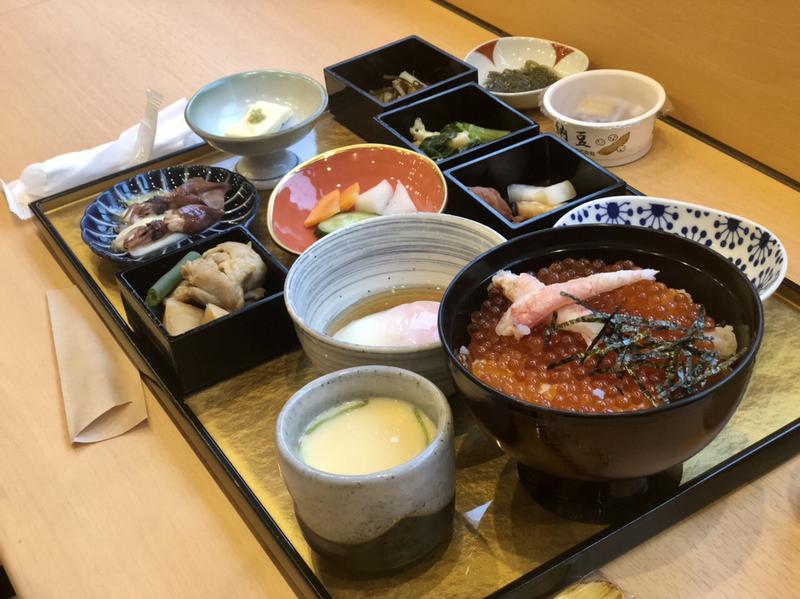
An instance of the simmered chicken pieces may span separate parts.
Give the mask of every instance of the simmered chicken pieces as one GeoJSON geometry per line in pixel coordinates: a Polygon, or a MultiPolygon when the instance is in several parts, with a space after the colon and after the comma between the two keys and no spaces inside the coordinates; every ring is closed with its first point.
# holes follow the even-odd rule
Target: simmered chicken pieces
{"type": "Polygon", "coordinates": [[[263,284],[266,274],[266,267],[260,256],[248,245],[235,242],[225,242],[203,253],[202,258],[188,262],[181,269],[183,279],[171,296],[177,300],[202,306],[213,304],[229,311],[241,308],[247,299],[257,299],[264,296],[263,284]]]}

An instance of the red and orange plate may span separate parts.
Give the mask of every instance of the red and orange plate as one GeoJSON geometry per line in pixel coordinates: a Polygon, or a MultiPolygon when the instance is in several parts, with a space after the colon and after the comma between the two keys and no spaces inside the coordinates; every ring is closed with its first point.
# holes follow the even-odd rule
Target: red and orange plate
{"type": "Polygon", "coordinates": [[[278,245],[290,252],[300,254],[318,240],[313,228],[304,227],[304,222],[319,200],[336,189],[343,191],[356,182],[362,191],[372,188],[383,180],[387,180],[394,188],[399,181],[404,185],[417,210],[423,212],[443,212],[446,203],[447,191],[442,172],[430,158],[408,149],[382,144],[357,144],[328,151],[298,165],[284,176],[273,191],[269,200],[267,219],[269,233],[278,245]]]}

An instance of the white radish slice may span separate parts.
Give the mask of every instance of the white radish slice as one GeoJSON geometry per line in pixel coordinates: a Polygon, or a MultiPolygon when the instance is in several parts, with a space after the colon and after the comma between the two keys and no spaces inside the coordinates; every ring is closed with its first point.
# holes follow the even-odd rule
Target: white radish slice
{"type": "Polygon", "coordinates": [[[510,203],[525,202],[532,202],[547,203],[545,195],[545,187],[541,187],[521,184],[512,184],[507,187],[507,193],[510,203]]]}
{"type": "Polygon", "coordinates": [[[359,195],[355,203],[355,211],[377,214],[382,214],[387,204],[393,195],[392,184],[385,179],[373,187],[359,195]]]}
{"type": "Polygon", "coordinates": [[[514,203],[535,202],[552,206],[556,206],[574,198],[577,194],[575,189],[569,180],[567,180],[545,187],[532,186],[521,184],[513,184],[508,186],[507,191],[510,202],[514,203]]]}
{"type": "Polygon", "coordinates": [[[398,181],[395,191],[391,199],[390,199],[383,212],[384,215],[407,213],[417,212],[417,208],[411,199],[404,185],[398,181]]]}
{"type": "Polygon", "coordinates": [[[175,244],[184,239],[187,235],[183,233],[171,233],[151,243],[146,244],[130,250],[127,252],[133,257],[140,257],[168,246],[175,244]]]}
{"type": "Polygon", "coordinates": [[[551,205],[558,205],[568,201],[576,197],[577,193],[574,187],[568,179],[559,183],[546,187],[545,190],[546,202],[551,205]]]}

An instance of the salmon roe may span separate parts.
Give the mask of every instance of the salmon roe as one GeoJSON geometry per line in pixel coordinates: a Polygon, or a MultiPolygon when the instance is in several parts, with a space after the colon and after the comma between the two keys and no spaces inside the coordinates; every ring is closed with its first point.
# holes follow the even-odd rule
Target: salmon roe
{"type": "MultiPolygon", "coordinates": [[[[592,372],[598,368],[604,369],[613,366],[617,356],[611,352],[598,364],[596,358],[590,357],[583,363],[572,361],[554,368],[548,366],[587,349],[587,343],[579,333],[558,329],[546,341],[545,332],[550,323],[542,323],[533,328],[530,334],[518,339],[511,336],[500,336],[494,331],[498,321],[511,303],[500,290],[492,288],[480,309],[472,314],[468,330],[470,341],[465,359],[466,365],[477,378],[508,395],[546,407],[579,412],[615,412],[639,410],[654,406],[633,377],[626,374],[592,372]]],[[[695,304],[685,291],[672,289],[658,281],[640,281],[588,299],[585,303],[592,309],[610,313],[616,311],[651,319],[666,320],[687,328],[695,324],[701,305],[695,304]]],[[[600,260],[574,259],[568,258],[541,269],[534,275],[545,284],[561,283],[596,273],[638,268],[628,260],[608,265],[600,260]]],[[[640,379],[654,397],[667,375],[664,368],[640,365],[634,368],[640,379]]],[[[681,332],[659,332],[665,339],[673,338],[681,332]]],[[[715,327],[713,319],[706,317],[705,330],[715,327]]],[[[712,349],[710,345],[698,349],[712,349]]]]}

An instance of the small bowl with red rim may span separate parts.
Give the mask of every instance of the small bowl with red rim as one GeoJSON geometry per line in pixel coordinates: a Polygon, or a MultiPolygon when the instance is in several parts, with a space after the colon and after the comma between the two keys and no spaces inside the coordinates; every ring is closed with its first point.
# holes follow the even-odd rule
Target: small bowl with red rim
{"type": "Polygon", "coordinates": [[[441,171],[432,159],[411,150],[383,144],[356,144],[335,149],[318,155],[300,164],[285,175],[271,193],[268,206],[267,221],[269,233],[277,244],[289,252],[299,255],[320,239],[314,228],[304,224],[321,199],[335,190],[345,191],[356,183],[362,192],[369,190],[385,180],[396,190],[401,182],[418,212],[440,213],[446,208],[447,188],[441,171]]]}
{"type": "MultiPolygon", "coordinates": [[[[527,60],[533,60],[540,64],[554,69],[560,78],[586,71],[589,65],[589,60],[586,54],[571,46],[539,38],[519,36],[497,38],[483,43],[471,50],[464,61],[478,69],[478,81],[484,88],[488,72],[522,68],[527,60]]],[[[491,92],[513,107],[520,109],[533,109],[538,107],[543,93],[547,86],[536,89],[512,93],[491,92]]]]}

